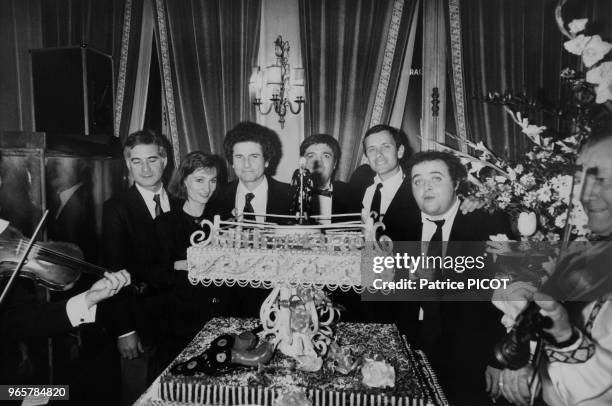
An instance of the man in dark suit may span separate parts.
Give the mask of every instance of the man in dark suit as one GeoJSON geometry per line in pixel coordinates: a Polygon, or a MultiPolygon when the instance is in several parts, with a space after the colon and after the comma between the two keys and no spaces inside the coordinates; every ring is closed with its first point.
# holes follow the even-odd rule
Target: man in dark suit
{"type": "Polygon", "coordinates": [[[290,215],[291,200],[290,199],[291,189],[289,185],[272,178],[282,154],[281,144],[277,134],[271,129],[252,122],[241,122],[227,133],[224,142],[224,151],[226,158],[231,164],[237,179],[220,190],[215,209],[223,219],[234,217],[251,220],[274,222],[283,222],[283,218],[276,218],[270,215],[290,215]]]}
{"type": "MultiPolygon", "coordinates": [[[[348,184],[341,181],[333,180],[335,171],[341,155],[340,146],[335,138],[327,134],[315,134],[306,138],[300,145],[300,155],[306,159],[306,166],[315,176],[316,195],[313,203],[314,209],[312,214],[327,216],[341,214],[360,213],[360,206],[352,197],[352,193],[348,184]]],[[[356,219],[348,217],[338,217],[332,218],[319,218],[319,224],[327,224],[356,219]]]]}
{"type": "MultiPolygon", "coordinates": [[[[431,360],[451,403],[461,405],[480,405],[489,402],[485,388],[485,373],[499,375],[499,371],[487,366],[493,360],[492,349],[495,342],[503,333],[499,327],[500,314],[487,300],[488,295],[481,292],[446,292],[453,295],[442,300],[423,303],[424,310],[421,337],[424,348],[431,360]]],[[[510,227],[506,218],[477,210],[465,215],[459,209],[461,202],[457,194],[460,183],[468,176],[466,170],[457,157],[447,152],[428,151],[414,154],[408,166],[413,194],[420,210],[418,226],[412,229],[408,239],[421,242],[421,251],[430,256],[454,257],[467,256],[473,257],[485,255],[485,242],[490,236],[501,233],[509,235],[510,227]]],[[[459,272],[458,268],[430,273],[428,277],[434,280],[466,281],[470,278],[490,278],[494,276],[490,266],[459,272]]]]}
{"type": "MultiPolygon", "coordinates": [[[[105,202],[103,209],[102,260],[105,266],[110,269],[126,268],[131,275],[134,283],[142,288],[144,297],[153,295],[167,288],[162,282],[167,279],[150,270],[156,269],[160,272],[168,271],[154,266],[159,245],[154,220],[161,213],[179,209],[180,202],[167,194],[163,185],[163,176],[167,161],[167,142],[163,137],[148,130],[144,130],[129,135],[125,142],[123,152],[128,172],[134,183],[124,194],[112,198],[105,202]]],[[[154,377],[155,372],[148,358],[154,354],[152,337],[146,326],[148,320],[128,320],[138,324],[145,346],[143,346],[138,333],[134,331],[117,339],[118,347],[122,357],[123,393],[123,401],[130,403],[145,390],[147,385],[154,377]]]]}

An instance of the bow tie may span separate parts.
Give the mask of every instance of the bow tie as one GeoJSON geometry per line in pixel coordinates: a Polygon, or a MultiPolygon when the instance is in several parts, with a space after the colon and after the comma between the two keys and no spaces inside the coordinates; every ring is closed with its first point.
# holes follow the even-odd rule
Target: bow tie
{"type": "Polygon", "coordinates": [[[323,189],[325,190],[317,189],[316,194],[321,195],[319,196],[323,196],[330,197],[331,198],[333,194],[333,191],[329,189],[323,189]]]}

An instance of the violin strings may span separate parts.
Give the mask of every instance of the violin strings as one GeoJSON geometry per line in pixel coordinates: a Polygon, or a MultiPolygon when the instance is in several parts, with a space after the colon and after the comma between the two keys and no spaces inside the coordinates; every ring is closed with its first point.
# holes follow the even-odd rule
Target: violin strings
{"type": "MultiPolygon", "coordinates": [[[[107,271],[106,269],[90,263],[57,251],[52,249],[46,248],[42,246],[35,242],[34,247],[38,249],[37,253],[46,254],[48,258],[63,260],[65,265],[70,265],[74,264],[82,266],[102,273],[107,271]]],[[[20,244],[24,244],[28,242],[22,239],[0,239],[0,243],[9,243],[17,249],[20,244]]]]}

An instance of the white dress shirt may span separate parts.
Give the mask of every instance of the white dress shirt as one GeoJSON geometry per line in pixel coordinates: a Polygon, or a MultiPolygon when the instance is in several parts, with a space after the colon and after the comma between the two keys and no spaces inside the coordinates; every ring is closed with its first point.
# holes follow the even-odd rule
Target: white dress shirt
{"type": "Polygon", "coordinates": [[[84,323],[91,323],[95,322],[96,315],[97,305],[92,306],[91,308],[87,308],[85,300],[85,296],[87,292],[84,292],[75,296],[74,296],[67,301],[66,308],[67,315],[72,326],[76,327],[84,323]]]}
{"type": "Polygon", "coordinates": [[[371,206],[377,184],[382,183],[382,188],[380,189],[381,195],[380,217],[383,218],[390,204],[401,185],[405,177],[403,171],[400,167],[398,172],[389,178],[383,181],[379,175],[375,175],[373,184],[366,189],[362,202],[363,208],[369,210],[371,206]]]}
{"type": "Polygon", "coordinates": [[[60,205],[56,213],[55,214],[55,218],[57,219],[70,198],[71,198],[74,193],[82,186],[82,182],[81,182],[63,191],[58,193],[59,201],[60,201],[60,205]]]}
{"type": "Polygon", "coordinates": [[[445,220],[445,221],[442,227],[442,241],[448,241],[449,239],[453,223],[460,205],[460,201],[457,197],[454,203],[444,214],[436,216],[431,216],[421,211],[421,217],[423,226],[422,229],[421,241],[425,242],[429,242],[433,236],[437,228],[436,224],[432,221],[445,220]]]}
{"type": "MultiPolygon", "coordinates": [[[[268,184],[267,177],[264,176],[262,181],[254,190],[250,191],[247,188],[240,180],[238,184],[235,199],[235,207],[239,215],[242,215],[246,199],[245,197],[247,193],[253,193],[255,197],[251,200],[251,204],[255,213],[266,213],[268,193],[268,184]]],[[[265,222],[265,216],[256,216],[256,221],[261,222],[265,222]]]]}
{"type": "Polygon", "coordinates": [[[142,187],[135,183],[136,188],[143,198],[146,204],[152,218],[155,218],[155,210],[156,204],[154,200],[154,195],[159,194],[160,196],[160,201],[162,212],[170,212],[170,205],[168,196],[163,186],[156,192],[153,192],[142,187]]]}
{"type": "MultiPolygon", "coordinates": [[[[318,219],[319,224],[331,224],[332,220],[331,221],[332,209],[332,196],[325,196],[316,194],[317,199],[318,197],[319,208],[319,212],[318,214],[325,217],[318,219]]],[[[328,187],[323,189],[333,192],[333,184],[330,183],[328,187]]]]}
{"type": "Polygon", "coordinates": [[[0,234],[2,234],[8,227],[10,223],[7,221],[3,219],[0,219],[0,234]]]}

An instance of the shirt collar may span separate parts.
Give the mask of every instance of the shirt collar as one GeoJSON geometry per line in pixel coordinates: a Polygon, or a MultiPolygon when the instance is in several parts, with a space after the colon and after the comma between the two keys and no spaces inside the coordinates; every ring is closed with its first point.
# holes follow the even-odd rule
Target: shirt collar
{"type": "Polygon", "coordinates": [[[444,213],[440,215],[436,216],[429,215],[421,211],[421,217],[423,224],[428,220],[430,221],[445,220],[445,225],[450,223],[455,217],[460,205],[460,200],[456,197],[455,201],[451,207],[444,213]]]}
{"type": "Polygon", "coordinates": [[[0,234],[2,234],[8,227],[10,223],[7,221],[3,219],[0,219],[0,234]]]}
{"type": "Polygon", "coordinates": [[[256,196],[265,195],[267,195],[268,190],[268,186],[267,175],[266,177],[265,175],[263,180],[255,189],[251,191],[246,187],[240,179],[238,183],[237,193],[241,195],[245,195],[248,193],[252,193],[256,196]]]}
{"type": "Polygon", "coordinates": [[[162,199],[165,195],[165,191],[162,184],[162,187],[161,185],[158,191],[154,192],[151,191],[142,187],[136,183],[134,183],[137,189],[145,201],[153,201],[154,195],[159,194],[162,199]]]}
{"type": "Polygon", "coordinates": [[[59,198],[62,205],[66,205],[65,204],[70,198],[78,189],[78,188],[82,186],[82,182],[78,183],[67,189],[58,193],[59,198]]]}
{"type": "Polygon", "coordinates": [[[403,181],[404,175],[403,171],[400,165],[398,172],[387,179],[383,181],[378,174],[374,176],[374,184],[382,183],[384,189],[398,188],[403,181]]]}

